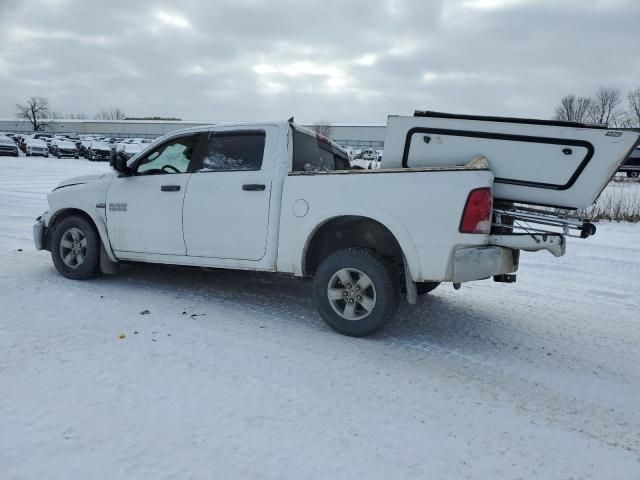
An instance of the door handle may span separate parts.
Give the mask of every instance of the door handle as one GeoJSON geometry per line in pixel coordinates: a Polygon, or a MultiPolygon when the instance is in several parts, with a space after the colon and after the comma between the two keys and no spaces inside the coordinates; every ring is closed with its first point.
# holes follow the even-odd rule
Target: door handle
{"type": "Polygon", "coordinates": [[[264,184],[245,184],[241,187],[243,191],[264,191],[266,187],[265,186],[264,184]]]}
{"type": "Polygon", "coordinates": [[[181,188],[180,185],[162,185],[161,187],[161,191],[166,192],[173,192],[180,191],[181,188]]]}

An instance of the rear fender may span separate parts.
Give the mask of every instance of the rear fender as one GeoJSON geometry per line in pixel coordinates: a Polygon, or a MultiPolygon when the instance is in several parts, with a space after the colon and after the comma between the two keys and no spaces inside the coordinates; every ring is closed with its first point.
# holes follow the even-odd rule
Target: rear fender
{"type": "Polygon", "coordinates": [[[303,276],[306,253],[313,236],[322,225],[333,219],[344,216],[357,216],[366,218],[376,221],[386,227],[396,239],[406,260],[406,267],[414,281],[420,281],[422,277],[419,257],[410,234],[397,218],[387,211],[378,208],[374,209],[358,204],[344,204],[338,208],[322,210],[309,218],[301,229],[298,239],[295,243],[297,251],[293,254],[293,273],[297,276],[303,276]]]}

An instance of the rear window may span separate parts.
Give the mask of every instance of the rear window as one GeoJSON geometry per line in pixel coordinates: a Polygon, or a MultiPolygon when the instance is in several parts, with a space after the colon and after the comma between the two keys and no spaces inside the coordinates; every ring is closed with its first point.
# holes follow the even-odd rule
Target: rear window
{"type": "Polygon", "coordinates": [[[336,148],[328,141],[320,137],[311,135],[295,129],[293,131],[293,171],[312,172],[349,169],[349,163],[348,158],[345,153],[336,148]]]}

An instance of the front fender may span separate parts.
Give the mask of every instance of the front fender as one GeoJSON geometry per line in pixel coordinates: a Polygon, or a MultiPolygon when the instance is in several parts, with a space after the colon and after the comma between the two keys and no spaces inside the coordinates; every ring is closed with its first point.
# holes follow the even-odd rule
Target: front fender
{"type": "Polygon", "coordinates": [[[118,261],[113,252],[108,236],[106,220],[106,202],[105,204],[107,182],[98,182],[98,183],[75,185],[55,190],[48,195],[49,210],[44,219],[46,227],[50,227],[51,223],[55,221],[58,216],[70,210],[75,210],[80,211],[89,216],[96,227],[105,250],[108,256],[113,262],[118,261]]]}

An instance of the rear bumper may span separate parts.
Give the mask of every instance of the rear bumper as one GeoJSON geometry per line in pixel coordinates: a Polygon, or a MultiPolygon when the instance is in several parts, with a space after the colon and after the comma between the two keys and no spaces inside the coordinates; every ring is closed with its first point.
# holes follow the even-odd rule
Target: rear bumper
{"type": "Polygon", "coordinates": [[[42,218],[43,217],[38,217],[36,221],[33,226],[33,234],[35,247],[37,250],[41,250],[45,249],[46,227],[42,218]]]}
{"type": "Polygon", "coordinates": [[[519,256],[519,251],[507,248],[495,246],[488,246],[486,247],[477,247],[457,249],[454,254],[453,263],[452,282],[459,283],[476,280],[486,279],[495,275],[501,275],[515,272],[518,268],[519,256]]]}

